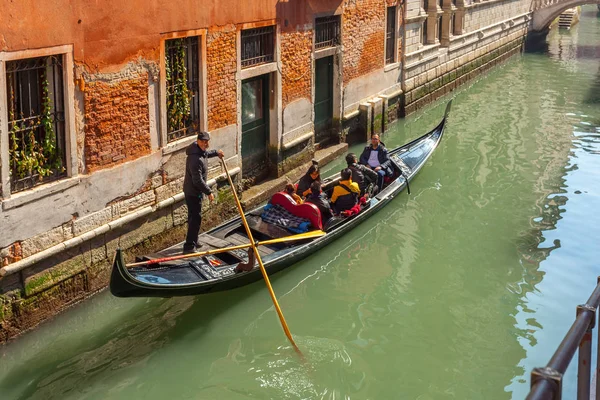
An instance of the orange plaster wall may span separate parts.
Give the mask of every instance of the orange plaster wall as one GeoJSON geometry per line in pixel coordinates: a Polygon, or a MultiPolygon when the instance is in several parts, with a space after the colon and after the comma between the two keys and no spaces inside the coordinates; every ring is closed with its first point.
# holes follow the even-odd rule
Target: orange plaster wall
{"type": "Polygon", "coordinates": [[[0,16],[0,51],[12,51],[47,47],[73,43],[75,61],[86,65],[91,72],[115,72],[129,61],[142,57],[148,60],[158,61],[161,34],[176,31],[183,31],[272,19],[277,18],[278,0],[239,0],[235,1],[207,0],[200,2],[196,0],[103,0],[99,1],[81,0],[21,0],[17,1],[1,0],[2,9],[0,16]]]}

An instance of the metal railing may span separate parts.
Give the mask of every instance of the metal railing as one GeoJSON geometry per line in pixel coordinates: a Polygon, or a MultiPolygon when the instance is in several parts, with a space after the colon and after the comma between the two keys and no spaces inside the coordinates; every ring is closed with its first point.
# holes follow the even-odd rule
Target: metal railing
{"type": "Polygon", "coordinates": [[[533,11],[556,4],[564,0],[532,0],[531,3],[530,7],[530,11],[533,11]]]}
{"type": "MultiPolygon", "coordinates": [[[[575,321],[545,368],[534,368],[531,374],[531,388],[526,400],[543,400],[549,399],[560,400],[562,395],[562,378],[576,351],[579,350],[577,396],[579,400],[589,400],[591,388],[590,382],[591,374],[592,348],[592,335],[596,320],[596,311],[600,302],[600,277],[596,287],[586,304],[577,306],[575,321]]],[[[595,398],[600,400],[600,384],[595,384],[595,398]]],[[[597,364],[595,372],[596,383],[598,383],[600,371],[597,364]]],[[[599,342],[597,358],[600,359],[600,342],[599,342]]]]}

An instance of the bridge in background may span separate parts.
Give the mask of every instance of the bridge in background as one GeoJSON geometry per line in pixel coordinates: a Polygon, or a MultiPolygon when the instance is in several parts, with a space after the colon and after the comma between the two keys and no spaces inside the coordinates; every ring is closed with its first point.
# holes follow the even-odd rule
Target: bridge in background
{"type": "Polygon", "coordinates": [[[546,31],[552,22],[564,11],[570,8],[587,4],[600,4],[600,0],[533,0],[531,4],[532,18],[532,22],[531,31],[538,32],[546,31]]]}

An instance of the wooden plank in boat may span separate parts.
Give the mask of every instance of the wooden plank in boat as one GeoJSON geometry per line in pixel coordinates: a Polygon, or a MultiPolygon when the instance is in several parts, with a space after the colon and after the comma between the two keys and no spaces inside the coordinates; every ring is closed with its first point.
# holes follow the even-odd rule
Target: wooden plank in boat
{"type": "Polygon", "coordinates": [[[215,237],[207,234],[204,234],[199,236],[198,240],[201,242],[211,246],[215,248],[220,248],[229,247],[235,245],[235,244],[230,241],[215,237]]]}
{"type": "MultiPolygon", "coordinates": [[[[249,239],[244,235],[242,235],[238,233],[234,233],[226,237],[230,240],[236,244],[244,244],[249,243],[249,239]]],[[[266,255],[270,254],[274,252],[275,251],[267,246],[260,246],[258,247],[260,255],[266,255]]]]}

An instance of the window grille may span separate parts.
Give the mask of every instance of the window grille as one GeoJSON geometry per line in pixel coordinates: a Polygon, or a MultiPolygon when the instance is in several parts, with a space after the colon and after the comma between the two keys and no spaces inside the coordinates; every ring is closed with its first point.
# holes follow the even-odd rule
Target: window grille
{"type": "Polygon", "coordinates": [[[185,137],[197,134],[200,126],[199,59],[199,45],[198,36],[166,40],[165,45],[166,95],[167,125],[167,143],[185,137]]]}
{"type": "Polygon", "coordinates": [[[65,124],[63,81],[63,64],[62,55],[33,58],[6,62],[9,144],[9,156],[11,191],[13,193],[25,190],[40,184],[56,180],[66,175],[65,124]]]}
{"type": "Polygon", "coordinates": [[[332,16],[316,18],[315,23],[315,49],[319,49],[323,48],[336,46],[340,44],[341,31],[340,16],[336,15],[337,16],[332,16]]]}
{"type": "Polygon", "coordinates": [[[387,7],[387,13],[386,36],[386,58],[385,60],[386,64],[394,63],[396,58],[395,55],[396,51],[396,5],[391,7],[387,7]]]}
{"type": "Polygon", "coordinates": [[[241,62],[242,68],[250,67],[274,61],[274,56],[275,34],[274,26],[243,30],[241,34],[241,62]]]}

